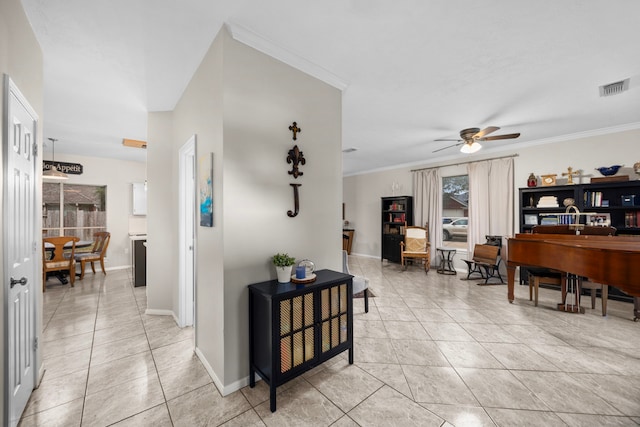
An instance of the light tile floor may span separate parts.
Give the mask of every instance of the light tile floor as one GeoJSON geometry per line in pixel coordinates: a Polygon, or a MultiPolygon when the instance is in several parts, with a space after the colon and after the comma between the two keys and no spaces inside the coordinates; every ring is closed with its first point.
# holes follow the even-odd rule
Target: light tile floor
{"type": "Polygon", "coordinates": [[[355,365],[348,365],[345,353],[278,388],[278,411],[269,412],[268,388],[262,381],[222,398],[193,351],[193,330],[177,328],[172,318],[145,315],[145,288],[133,288],[127,270],[87,276],[73,288],[53,284],[44,295],[44,328],[43,341],[46,372],[39,388],[33,393],[20,424],[24,426],[288,426],[542,426],[640,426],[640,323],[632,322],[632,304],[609,301],[608,317],[602,317],[598,304],[583,315],[559,312],[553,309],[560,295],[556,290],[540,289],[539,307],[532,306],[525,286],[516,286],[516,302],[508,304],[505,285],[478,286],[476,281],[462,281],[460,276],[445,276],[411,267],[405,272],[396,265],[365,257],[350,256],[351,273],[368,277],[376,297],[370,300],[370,313],[364,314],[362,299],[354,300],[355,365]]]}

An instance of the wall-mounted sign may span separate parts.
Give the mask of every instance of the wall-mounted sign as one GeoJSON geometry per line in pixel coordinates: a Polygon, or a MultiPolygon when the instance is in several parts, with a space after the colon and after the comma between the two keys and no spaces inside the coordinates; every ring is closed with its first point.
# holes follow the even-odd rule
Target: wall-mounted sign
{"type": "Polygon", "coordinates": [[[43,160],[43,172],[49,170],[53,166],[55,166],[57,170],[66,174],[74,174],[79,175],[83,173],[83,168],[82,164],[53,161],[43,160]]]}

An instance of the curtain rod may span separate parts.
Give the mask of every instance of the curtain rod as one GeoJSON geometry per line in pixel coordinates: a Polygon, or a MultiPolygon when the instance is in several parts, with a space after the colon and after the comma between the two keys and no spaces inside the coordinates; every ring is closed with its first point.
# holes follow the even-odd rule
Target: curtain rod
{"type": "Polygon", "coordinates": [[[417,169],[410,170],[410,172],[414,172],[434,169],[443,167],[460,165],[473,163],[491,160],[496,160],[506,158],[518,157],[520,155],[516,153],[514,154],[497,157],[479,160],[469,161],[456,163],[446,164],[438,166],[429,167],[425,168],[417,169]]]}

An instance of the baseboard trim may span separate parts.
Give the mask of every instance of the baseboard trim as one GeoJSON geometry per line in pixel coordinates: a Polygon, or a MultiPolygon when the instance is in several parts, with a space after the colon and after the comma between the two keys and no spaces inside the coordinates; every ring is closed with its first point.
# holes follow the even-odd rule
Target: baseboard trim
{"type": "Polygon", "coordinates": [[[204,355],[197,346],[195,352],[195,353],[212,379],[214,384],[223,397],[230,393],[224,393],[224,387],[222,383],[218,377],[215,373],[213,369],[204,355]]]}
{"type": "MultiPolygon", "coordinates": [[[[245,387],[249,384],[249,376],[241,379],[227,386],[224,386],[218,377],[202,352],[196,346],[195,352],[198,357],[208,373],[212,379],[214,384],[222,396],[226,396],[245,387]]],[[[256,373],[256,382],[261,380],[260,376],[256,373]]]]}
{"type": "Polygon", "coordinates": [[[132,266],[130,265],[125,265],[121,266],[117,266],[109,267],[105,267],[105,271],[112,271],[128,269],[132,268],[132,266]]]}
{"type": "Polygon", "coordinates": [[[155,309],[151,309],[147,308],[145,311],[145,314],[150,315],[167,316],[171,316],[175,319],[176,317],[172,310],[155,309]]]}
{"type": "Polygon", "coordinates": [[[38,372],[38,376],[36,385],[35,386],[36,389],[39,388],[39,387],[46,371],[45,366],[43,361],[40,365],[38,372]]]}

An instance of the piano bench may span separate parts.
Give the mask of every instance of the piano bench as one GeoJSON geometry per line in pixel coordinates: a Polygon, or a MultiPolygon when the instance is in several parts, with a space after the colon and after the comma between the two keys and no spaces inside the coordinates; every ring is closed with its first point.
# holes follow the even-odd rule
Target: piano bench
{"type": "Polygon", "coordinates": [[[602,316],[606,316],[607,311],[608,289],[608,285],[597,283],[591,282],[587,279],[583,279],[581,283],[581,289],[590,289],[591,304],[591,308],[595,310],[596,294],[596,290],[601,290],[602,310],[602,316]]]}
{"type": "Polygon", "coordinates": [[[556,271],[543,268],[528,268],[529,278],[528,276],[529,292],[530,296],[529,301],[534,300],[534,306],[538,306],[538,300],[539,284],[541,283],[561,286],[561,273],[556,271]]]}
{"type": "MultiPolygon", "coordinates": [[[[539,284],[541,283],[561,286],[561,277],[562,273],[552,270],[541,268],[533,268],[528,269],[529,275],[529,285],[530,301],[534,299],[534,306],[538,306],[538,296],[539,284]]],[[[602,284],[591,282],[587,279],[582,279],[580,287],[582,289],[590,289],[591,304],[591,308],[595,310],[596,290],[601,290],[602,308],[602,316],[606,316],[607,311],[608,291],[608,286],[602,284]]]]}

